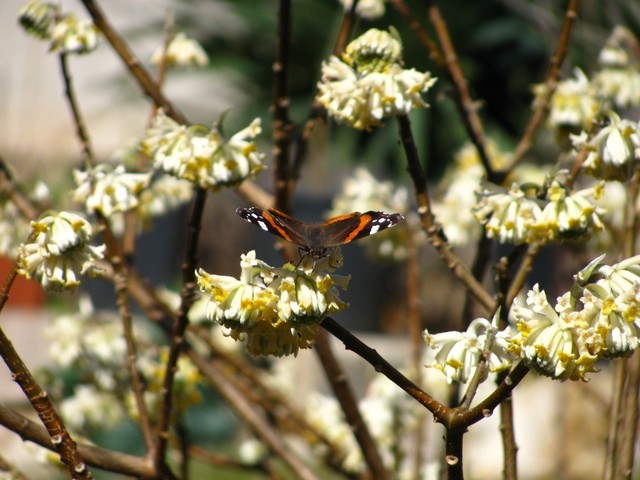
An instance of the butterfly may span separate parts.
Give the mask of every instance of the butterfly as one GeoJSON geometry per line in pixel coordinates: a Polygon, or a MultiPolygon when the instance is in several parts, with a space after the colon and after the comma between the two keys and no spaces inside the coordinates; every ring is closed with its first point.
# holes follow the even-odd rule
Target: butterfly
{"type": "Polygon", "coordinates": [[[349,243],[355,240],[371,235],[395,225],[405,218],[399,213],[389,214],[377,211],[370,211],[363,213],[355,212],[333,218],[324,223],[304,223],[275,209],[262,210],[256,207],[238,208],[235,212],[248,222],[258,226],[263,230],[276,235],[290,242],[299,245],[304,253],[317,260],[327,255],[329,249],[336,246],[349,243]]]}

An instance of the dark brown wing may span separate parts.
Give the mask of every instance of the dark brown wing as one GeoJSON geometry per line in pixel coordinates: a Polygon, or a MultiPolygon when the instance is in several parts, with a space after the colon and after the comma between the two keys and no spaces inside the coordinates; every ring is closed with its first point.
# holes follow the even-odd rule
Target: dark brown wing
{"type": "Polygon", "coordinates": [[[323,240],[325,249],[335,246],[352,242],[353,241],[379,232],[395,225],[405,218],[400,214],[389,214],[377,211],[370,211],[361,214],[357,212],[333,218],[321,226],[324,236],[323,240]]]}
{"type": "Polygon", "coordinates": [[[307,225],[275,209],[269,209],[266,211],[256,207],[238,208],[235,212],[250,223],[256,225],[263,230],[276,235],[286,240],[304,247],[308,248],[306,235],[307,229],[307,225]]]}

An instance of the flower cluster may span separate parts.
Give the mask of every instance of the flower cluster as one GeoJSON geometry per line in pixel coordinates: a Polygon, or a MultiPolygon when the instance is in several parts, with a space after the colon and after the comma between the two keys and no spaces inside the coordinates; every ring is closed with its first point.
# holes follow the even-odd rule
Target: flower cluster
{"type": "MultiPolygon", "coordinates": [[[[81,296],[77,312],[58,316],[47,330],[46,335],[49,339],[49,356],[52,362],[49,368],[55,370],[73,371],[75,379],[81,380],[72,387],[73,393],[64,399],[61,405],[62,415],[71,426],[79,430],[93,427],[108,428],[114,426],[127,417],[137,418],[139,414],[130,384],[129,371],[127,365],[127,350],[120,320],[115,313],[108,311],[96,311],[88,297],[81,296]]],[[[134,322],[133,328],[136,341],[139,346],[136,365],[145,385],[144,400],[150,412],[157,412],[166,363],[167,347],[156,348],[152,343],[153,333],[141,323],[134,322]]],[[[201,379],[195,367],[186,356],[180,358],[175,380],[174,400],[177,414],[183,413],[186,408],[200,402],[199,386],[201,379]]],[[[59,373],[52,378],[62,378],[59,373]]]]}
{"type": "Polygon", "coordinates": [[[96,247],[89,245],[93,232],[90,224],[82,217],[73,213],[63,211],[59,213],[45,214],[40,220],[31,222],[32,234],[29,242],[21,245],[18,259],[19,273],[28,278],[34,278],[42,284],[47,290],[60,291],[67,289],[73,289],[79,285],[79,275],[98,273],[99,269],[96,262],[103,257],[104,245],[96,247]]]}
{"type": "Polygon", "coordinates": [[[19,12],[19,21],[27,32],[38,38],[51,41],[50,50],[65,53],[84,54],[92,51],[97,47],[99,30],[90,20],[78,18],[74,13],[61,14],[58,6],[48,3],[35,0],[22,7],[19,12]]]}
{"type": "MultiPolygon", "coordinates": [[[[575,77],[559,82],[556,90],[551,97],[549,116],[546,120],[549,127],[572,131],[591,128],[590,127],[600,109],[600,102],[597,97],[597,93],[592,84],[582,70],[576,68],[574,72],[575,77]]],[[[546,86],[537,84],[533,89],[538,103],[546,92],[546,86]]]]}
{"type": "Polygon", "coordinates": [[[402,46],[396,33],[371,29],[350,43],[340,58],[333,56],[322,65],[322,77],[318,87],[318,100],[337,121],[344,122],[358,129],[369,130],[373,127],[381,125],[381,120],[387,117],[407,114],[414,108],[428,106],[419,94],[427,91],[436,81],[430,74],[402,68],[402,46]]]}
{"type": "MultiPolygon", "coordinates": [[[[151,347],[137,358],[136,365],[145,383],[144,402],[153,420],[157,420],[157,415],[160,411],[160,406],[169,350],[166,346],[158,348],[151,347]]],[[[181,416],[189,407],[199,404],[203,399],[200,392],[201,376],[197,368],[188,357],[182,356],[178,359],[176,372],[174,377],[173,394],[173,415],[181,416]]],[[[129,415],[134,419],[140,417],[133,393],[129,391],[126,400],[126,405],[129,415]]]]}
{"type": "Polygon", "coordinates": [[[583,169],[588,173],[599,179],[624,181],[630,178],[640,162],[640,133],[638,123],[620,118],[615,112],[611,111],[607,115],[609,120],[608,124],[599,129],[597,133],[590,139],[584,130],[580,135],[570,136],[575,149],[587,148],[589,152],[587,157],[583,164],[583,169]]]}
{"type": "Polygon", "coordinates": [[[142,153],[153,160],[156,168],[180,178],[197,184],[202,188],[218,188],[237,184],[251,177],[264,168],[264,154],[258,153],[255,143],[251,140],[261,132],[260,119],[255,119],[249,126],[232,136],[229,140],[225,140],[218,124],[209,129],[201,125],[182,126],[159,111],[141,144],[142,153]]]}
{"type": "Polygon", "coordinates": [[[360,242],[366,246],[368,254],[384,259],[402,260],[407,257],[407,246],[410,237],[416,246],[425,242],[425,236],[420,226],[419,220],[415,214],[409,210],[408,191],[403,187],[396,187],[390,182],[382,182],[377,180],[365,168],[358,168],[352,177],[346,179],[343,185],[342,192],[334,198],[332,209],[327,216],[334,217],[357,211],[363,212],[368,210],[402,213],[406,220],[391,229],[385,230],[375,235],[364,239],[360,242]]]}
{"type": "MultiPolygon", "coordinates": [[[[411,444],[411,438],[419,424],[419,406],[384,376],[377,376],[370,384],[364,396],[358,403],[363,419],[375,442],[386,468],[398,472],[398,478],[410,478],[409,472],[414,468],[410,453],[415,445],[411,444]]],[[[321,432],[342,454],[341,465],[347,472],[360,473],[366,469],[366,465],[351,428],[345,419],[341,408],[336,399],[319,393],[314,393],[305,401],[306,409],[306,417],[312,426],[321,432]]]]}
{"type": "Polygon", "coordinates": [[[349,278],[322,272],[333,270],[332,266],[340,263],[339,252],[317,261],[306,256],[297,267],[288,264],[281,268],[274,268],[256,258],[255,251],[241,256],[241,275],[239,280],[233,277],[209,274],[200,269],[196,272],[199,286],[202,292],[211,296],[206,314],[209,319],[222,325],[231,337],[237,340],[246,338],[248,352],[253,355],[284,355],[297,354],[298,350],[311,347],[319,324],[326,315],[343,309],[347,305],[339,299],[336,286],[346,289],[349,278]]]}
{"type": "Polygon", "coordinates": [[[514,358],[507,350],[511,333],[509,329],[499,331],[497,326],[498,318],[497,313],[492,321],[481,318],[474,319],[464,333],[455,331],[432,334],[425,330],[424,339],[428,346],[436,352],[434,360],[428,366],[442,371],[446,377],[449,383],[454,382],[466,383],[475,373],[479,360],[486,354],[488,369],[487,373],[500,371],[510,367],[514,358]]]}
{"type": "Polygon", "coordinates": [[[478,193],[479,200],[473,211],[476,218],[484,227],[488,238],[497,238],[500,242],[517,244],[526,243],[546,243],[589,238],[594,231],[603,228],[599,209],[590,201],[589,197],[597,197],[601,192],[601,186],[570,192],[555,179],[547,189],[545,200],[537,198],[537,188],[526,188],[514,183],[508,191],[500,187],[488,185],[478,193]]]}
{"type": "Polygon", "coordinates": [[[527,365],[544,375],[557,379],[585,380],[585,374],[596,370],[594,364],[598,359],[629,356],[637,349],[640,324],[640,256],[632,257],[612,266],[600,265],[604,255],[592,262],[575,276],[574,284],[570,291],[559,297],[554,308],[548,301],[544,291],[540,291],[537,284],[528,294],[526,299],[515,299],[512,312],[519,333],[510,340],[509,352],[522,357],[527,365]]]}
{"type": "Polygon", "coordinates": [[[149,185],[151,174],[145,173],[126,173],[124,165],[113,166],[106,164],[100,164],[85,171],[74,170],[74,179],[77,185],[74,195],[74,200],[84,203],[88,212],[96,211],[109,218],[113,213],[129,211],[139,205],[139,193],[149,185]]]}
{"type": "Polygon", "coordinates": [[[640,107],[640,59],[636,51],[638,41],[631,31],[621,26],[617,26],[601,51],[599,57],[600,70],[594,75],[593,83],[597,90],[598,94],[618,108],[640,107]]]}
{"type": "Polygon", "coordinates": [[[183,32],[179,32],[172,38],[167,47],[165,53],[165,48],[161,47],[156,50],[151,58],[151,63],[158,66],[164,60],[168,66],[178,67],[205,66],[210,62],[208,56],[200,44],[195,40],[186,36],[183,32]]]}

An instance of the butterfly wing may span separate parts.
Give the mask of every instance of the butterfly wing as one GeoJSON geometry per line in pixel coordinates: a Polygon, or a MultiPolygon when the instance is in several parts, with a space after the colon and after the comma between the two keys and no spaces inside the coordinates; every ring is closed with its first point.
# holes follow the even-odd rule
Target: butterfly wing
{"type": "Polygon", "coordinates": [[[332,218],[326,223],[319,226],[323,231],[323,237],[324,247],[328,248],[343,244],[349,243],[353,241],[376,233],[393,226],[405,218],[400,214],[389,214],[377,211],[369,211],[365,213],[356,212],[349,214],[332,218]]]}
{"type": "Polygon", "coordinates": [[[307,248],[306,229],[307,225],[275,209],[269,209],[266,211],[256,207],[238,208],[235,212],[250,223],[256,225],[263,230],[276,235],[288,241],[307,248]]]}

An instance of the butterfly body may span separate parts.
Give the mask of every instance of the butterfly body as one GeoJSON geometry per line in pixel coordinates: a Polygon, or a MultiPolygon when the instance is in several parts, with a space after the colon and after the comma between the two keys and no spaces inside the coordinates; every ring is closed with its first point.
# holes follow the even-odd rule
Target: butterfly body
{"type": "Polygon", "coordinates": [[[360,238],[377,233],[396,224],[404,218],[401,214],[391,214],[375,211],[371,211],[363,213],[355,212],[333,218],[324,223],[305,223],[274,209],[263,210],[256,207],[238,208],[236,211],[242,218],[266,231],[298,245],[310,256],[315,259],[319,259],[327,255],[327,250],[333,247],[351,242],[360,238]]]}

